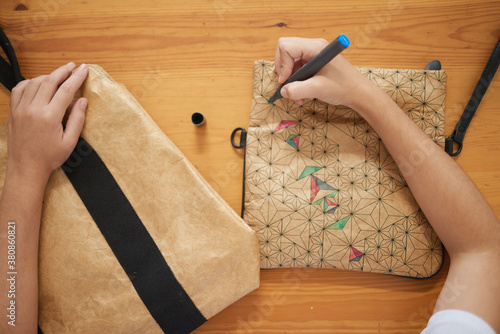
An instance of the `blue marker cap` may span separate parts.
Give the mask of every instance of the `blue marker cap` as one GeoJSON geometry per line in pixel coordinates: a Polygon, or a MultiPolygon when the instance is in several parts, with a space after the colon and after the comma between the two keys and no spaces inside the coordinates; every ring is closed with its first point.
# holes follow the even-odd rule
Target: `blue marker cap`
{"type": "Polygon", "coordinates": [[[343,34],[342,34],[336,39],[344,46],[342,47],[347,48],[350,44],[350,42],[348,38],[343,34]]]}

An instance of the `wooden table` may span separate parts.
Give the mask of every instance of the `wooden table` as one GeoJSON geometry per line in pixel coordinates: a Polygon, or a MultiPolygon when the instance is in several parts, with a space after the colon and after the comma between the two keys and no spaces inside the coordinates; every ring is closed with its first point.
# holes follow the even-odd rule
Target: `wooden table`
{"type": "MultiPolygon", "coordinates": [[[[500,2],[480,0],[373,1],[365,0],[343,1],[298,0],[280,1],[204,0],[165,1],[157,0],[0,0],[0,24],[13,41],[25,78],[47,73],[69,61],[99,64],[130,90],[158,124],[208,181],[236,211],[240,211],[242,182],[243,152],[232,149],[228,136],[235,127],[248,125],[251,96],[253,60],[273,59],[277,39],[282,36],[320,37],[331,40],[341,33],[348,35],[353,44],[345,55],[354,65],[399,68],[424,68],[429,61],[439,58],[448,74],[446,134],[451,132],[471,94],[500,32],[500,2]],[[190,115],[198,110],[207,116],[207,126],[198,129],[190,123],[190,115]]],[[[425,327],[448,271],[448,260],[435,278],[422,281],[381,275],[337,270],[274,270],[262,271],[260,288],[232,305],[198,329],[198,333],[417,333],[425,327]]],[[[496,212],[500,215],[500,158],[498,141],[500,137],[500,75],[496,76],[466,136],[464,152],[455,160],[467,171],[496,212]]],[[[2,87],[0,91],[0,122],[8,119],[9,92],[2,87]]]]}

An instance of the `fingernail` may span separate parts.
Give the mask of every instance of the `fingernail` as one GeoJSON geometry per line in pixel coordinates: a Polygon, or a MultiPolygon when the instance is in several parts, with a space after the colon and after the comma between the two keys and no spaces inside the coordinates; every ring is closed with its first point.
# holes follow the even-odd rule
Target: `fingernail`
{"type": "Polygon", "coordinates": [[[87,65],[85,64],[81,64],[78,69],[78,71],[82,71],[86,69],[87,67],[87,65]]]}
{"type": "Polygon", "coordinates": [[[80,101],[80,106],[82,109],[86,109],[87,107],[87,103],[88,105],[87,98],[86,100],[85,98],[80,101]]]}
{"type": "Polygon", "coordinates": [[[288,98],[288,93],[286,89],[286,88],[283,87],[280,92],[282,96],[282,97],[287,98],[288,98]]]}
{"type": "Polygon", "coordinates": [[[72,68],[76,66],[74,62],[70,62],[66,65],[71,67],[72,67],[72,68]]]}
{"type": "Polygon", "coordinates": [[[281,75],[279,75],[278,78],[278,82],[281,82],[281,75]]]}

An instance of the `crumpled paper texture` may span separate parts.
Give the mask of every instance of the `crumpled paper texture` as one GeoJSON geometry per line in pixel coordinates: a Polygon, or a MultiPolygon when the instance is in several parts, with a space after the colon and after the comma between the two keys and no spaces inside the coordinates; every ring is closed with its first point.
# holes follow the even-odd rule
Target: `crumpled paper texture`
{"type": "MultiPolygon", "coordinates": [[[[151,235],[176,277],[199,310],[207,319],[259,286],[259,256],[258,239],[251,229],[210,186],[154,122],[122,84],[117,83],[99,66],[89,64],[89,75],[79,93],[88,99],[88,110],[82,137],[90,143],[106,165],[151,235]]],[[[58,168],[51,176],[45,193],[42,217],[39,259],[39,324],[45,334],[54,333],[163,333],[152,318],[77,194],[62,170],[58,168]]],[[[0,181],[3,185],[7,153],[7,123],[0,127],[0,181]]]]}
{"type": "MultiPolygon", "coordinates": [[[[317,100],[308,100],[302,107],[287,99],[281,99],[270,105],[267,100],[279,86],[273,62],[263,60],[254,62],[253,98],[246,146],[245,187],[245,204],[244,219],[258,234],[260,240],[262,268],[299,267],[336,268],[422,278],[432,276],[440,269],[443,259],[443,246],[417,204],[400,171],[373,128],[352,109],[341,106],[333,106],[317,100]]],[[[446,75],[443,71],[396,69],[358,68],[361,72],[393,98],[409,117],[440,146],[444,146],[444,110],[446,75]]]]}

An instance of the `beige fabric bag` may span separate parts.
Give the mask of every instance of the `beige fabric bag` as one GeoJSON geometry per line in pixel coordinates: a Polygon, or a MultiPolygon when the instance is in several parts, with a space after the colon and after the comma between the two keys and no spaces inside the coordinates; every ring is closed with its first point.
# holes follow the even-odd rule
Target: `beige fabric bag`
{"type": "MultiPolygon", "coordinates": [[[[346,107],[329,105],[320,101],[313,100],[299,106],[289,99],[279,99],[271,106],[267,100],[278,87],[273,61],[255,61],[254,68],[253,99],[246,145],[244,208],[244,219],[258,234],[261,241],[261,268],[299,267],[336,268],[421,278],[430,277],[440,269],[443,261],[443,249],[440,241],[419,208],[396,164],[371,126],[354,111],[346,107]]],[[[361,72],[390,95],[415,123],[440,145],[444,145],[444,106],[446,77],[444,71],[410,70],[359,68],[361,72]]]]}
{"type": "MultiPolygon", "coordinates": [[[[156,306],[169,308],[157,310],[157,314],[166,314],[167,319],[160,317],[154,318],[133,285],[142,272],[126,273],[88,210],[61,168],[52,174],[46,190],[43,207],[39,261],[39,324],[43,333],[187,333],[226,307],[259,286],[259,249],[256,235],[203,178],[153,121],[123,85],[116,83],[100,66],[90,65],[88,77],[80,91],[89,101],[85,126],[81,136],[87,141],[102,160],[156,245],[173,275],[168,282],[146,277],[155,286],[148,296],[156,306]],[[176,301],[180,293],[187,293],[187,299],[176,301]],[[155,300],[156,289],[160,290],[157,299],[167,296],[164,300],[155,300]],[[200,312],[195,316],[183,311],[183,307],[195,313],[200,312]],[[180,285],[171,287],[172,279],[180,285]],[[188,305],[191,300],[195,308],[188,305]]],[[[72,161],[65,167],[70,177],[76,173],[90,155],[88,147],[79,142],[72,161]]],[[[0,129],[0,184],[3,184],[7,154],[7,124],[3,124],[0,129]]],[[[123,215],[121,209],[109,213],[110,217],[123,215]]],[[[132,244],[128,245],[140,252],[145,246],[132,244]]],[[[114,202],[116,197],[103,197],[104,202],[114,202]]],[[[94,173],[86,176],[92,181],[94,173]]],[[[122,229],[128,229],[124,221],[122,229]]],[[[151,259],[146,255],[144,263],[151,259]]],[[[149,289],[148,283],[141,288],[149,289]]]]}

